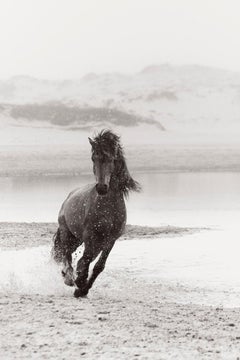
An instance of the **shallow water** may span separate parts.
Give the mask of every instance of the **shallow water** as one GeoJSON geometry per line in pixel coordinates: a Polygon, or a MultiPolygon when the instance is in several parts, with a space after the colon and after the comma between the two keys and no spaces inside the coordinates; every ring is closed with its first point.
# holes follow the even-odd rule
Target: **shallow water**
{"type": "MultiPolygon", "coordinates": [[[[168,223],[186,225],[218,225],[218,213],[224,212],[231,222],[232,214],[240,211],[240,173],[173,173],[149,174],[141,173],[134,176],[142,185],[143,189],[142,194],[131,194],[127,203],[128,211],[128,222],[143,225],[160,225],[168,223]]],[[[6,221],[47,222],[56,221],[59,209],[63,201],[72,189],[93,182],[93,176],[85,175],[77,177],[60,176],[0,178],[0,221],[6,221]]]]}
{"type": "MultiPolygon", "coordinates": [[[[106,269],[97,282],[95,287],[111,286],[112,290],[123,285],[126,274],[133,280],[138,279],[146,283],[160,286],[165,302],[190,303],[231,307],[239,307],[240,285],[239,273],[240,267],[238,256],[239,252],[238,237],[236,233],[223,231],[204,231],[197,234],[168,238],[120,241],[116,243],[108,260],[106,269]]],[[[0,294],[34,294],[67,296],[72,297],[73,289],[65,286],[60,274],[60,268],[53,264],[50,258],[50,249],[47,245],[41,247],[18,250],[0,251],[0,294]]]]}
{"type": "MultiPolygon", "coordinates": [[[[142,194],[132,194],[128,202],[128,222],[143,225],[172,225],[210,227],[211,229],[190,235],[167,238],[117,242],[108,261],[109,274],[107,270],[102,280],[106,282],[111,271],[130,272],[132,277],[143,277],[144,281],[157,282],[164,292],[166,301],[188,302],[230,306],[238,306],[240,293],[239,273],[240,269],[238,256],[240,249],[239,242],[240,232],[238,224],[240,216],[240,173],[176,173],[172,174],[136,174],[135,178],[143,185],[142,194]]],[[[79,177],[9,178],[0,179],[1,191],[0,221],[56,221],[58,210],[65,197],[73,188],[90,183],[92,176],[79,177]]],[[[39,247],[15,251],[0,251],[0,292],[56,294],[72,296],[72,291],[63,284],[59,271],[50,261],[50,247],[39,247]]],[[[115,279],[113,286],[118,286],[119,278],[115,279]]]]}

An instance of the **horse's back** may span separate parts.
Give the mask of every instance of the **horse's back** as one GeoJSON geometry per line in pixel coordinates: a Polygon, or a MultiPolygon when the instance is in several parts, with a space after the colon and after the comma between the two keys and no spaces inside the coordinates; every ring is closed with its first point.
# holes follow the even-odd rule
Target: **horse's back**
{"type": "Polygon", "coordinates": [[[70,231],[77,237],[81,237],[82,232],[86,213],[88,209],[88,201],[90,194],[93,189],[93,185],[89,185],[83,188],[77,188],[71,192],[63,203],[59,213],[58,219],[59,225],[63,224],[67,226],[70,231]]]}

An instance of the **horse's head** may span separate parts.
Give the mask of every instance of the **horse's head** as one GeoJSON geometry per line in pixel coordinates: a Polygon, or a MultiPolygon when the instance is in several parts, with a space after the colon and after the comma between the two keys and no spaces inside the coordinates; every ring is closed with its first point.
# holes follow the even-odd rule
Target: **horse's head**
{"type": "Polygon", "coordinates": [[[89,138],[89,141],[92,147],[92,151],[93,171],[96,178],[96,190],[99,195],[106,195],[109,189],[110,180],[115,168],[115,160],[116,160],[119,147],[119,137],[111,132],[107,130],[108,131],[103,131],[93,139],[89,138]]]}

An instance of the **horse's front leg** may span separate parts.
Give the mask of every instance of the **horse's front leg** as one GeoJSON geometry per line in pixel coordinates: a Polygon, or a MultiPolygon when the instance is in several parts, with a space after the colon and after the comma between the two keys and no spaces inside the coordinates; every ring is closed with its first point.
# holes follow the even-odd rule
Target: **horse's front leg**
{"type": "Polygon", "coordinates": [[[74,295],[75,297],[79,297],[86,296],[88,292],[88,286],[87,281],[89,269],[89,266],[93,259],[93,254],[91,249],[85,244],[85,249],[83,255],[80,259],[77,264],[77,268],[76,270],[77,276],[75,280],[75,284],[77,287],[75,290],[74,295]]]}
{"type": "Polygon", "coordinates": [[[101,254],[93,269],[92,273],[88,281],[88,290],[90,289],[98,276],[104,269],[105,267],[106,261],[110,253],[115,242],[116,241],[113,241],[109,243],[105,249],[103,249],[101,254]]]}

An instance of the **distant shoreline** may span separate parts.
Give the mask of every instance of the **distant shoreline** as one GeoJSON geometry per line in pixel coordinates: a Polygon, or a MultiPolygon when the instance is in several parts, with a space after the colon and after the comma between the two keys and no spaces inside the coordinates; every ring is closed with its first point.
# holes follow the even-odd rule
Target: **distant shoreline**
{"type": "MultiPolygon", "coordinates": [[[[19,250],[28,247],[34,247],[46,245],[52,245],[52,240],[57,228],[57,223],[31,222],[0,222],[0,250],[7,250],[15,249],[19,250]]],[[[169,226],[154,227],[134,225],[127,225],[125,233],[120,238],[120,240],[143,239],[147,239],[167,237],[188,235],[197,232],[210,229],[202,228],[179,227],[167,225],[169,226]]]]}
{"type": "MultiPolygon", "coordinates": [[[[196,148],[182,147],[184,148],[171,147],[171,148],[158,145],[153,145],[150,147],[138,147],[127,152],[127,163],[131,173],[175,173],[198,172],[240,172],[240,146],[231,148],[227,147],[206,148],[202,147],[196,148]]],[[[92,166],[88,151],[82,151],[76,148],[48,149],[41,151],[36,147],[35,151],[23,152],[13,148],[11,151],[1,148],[0,163],[0,178],[23,176],[21,177],[36,176],[89,176],[92,172],[92,166]]]]}
{"type": "MultiPolygon", "coordinates": [[[[218,169],[210,169],[206,168],[196,169],[173,169],[169,170],[153,169],[149,169],[145,168],[147,169],[135,170],[132,171],[135,175],[140,174],[175,174],[208,173],[208,174],[215,173],[240,173],[240,168],[218,169]]],[[[63,173],[33,173],[14,173],[0,174],[0,179],[15,178],[32,178],[37,177],[48,178],[62,178],[69,177],[71,178],[85,176],[91,176],[93,173],[88,172],[80,173],[82,172],[76,173],[77,172],[71,173],[67,172],[63,173]]]]}

